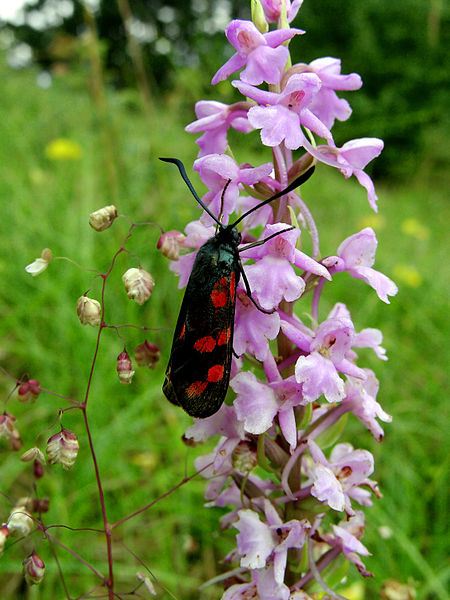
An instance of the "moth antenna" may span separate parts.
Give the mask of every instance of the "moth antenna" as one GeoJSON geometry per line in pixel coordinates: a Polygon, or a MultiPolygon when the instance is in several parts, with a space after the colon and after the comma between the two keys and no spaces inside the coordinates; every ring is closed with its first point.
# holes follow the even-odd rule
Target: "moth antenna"
{"type": "Polygon", "coordinates": [[[261,245],[273,238],[281,234],[295,229],[296,228],[292,226],[277,232],[267,237],[262,240],[251,243],[239,249],[239,253],[254,247],[256,247],[261,245]]]}
{"type": "Polygon", "coordinates": [[[232,225],[235,226],[248,216],[248,215],[269,203],[278,198],[292,191],[304,183],[310,178],[316,168],[314,166],[298,177],[290,184],[284,189],[258,204],[258,205],[249,210],[239,217],[232,225]]]}
{"type": "Polygon", "coordinates": [[[228,179],[223,189],[221,196],[221,204],[220,213],[218,219],[221,223],[222,222],[224,206],[224,197],[227,189],[231,182],[231,179],[228,179]]]}
{"type": "Polygon", "coordinates": [[[167,157],[159,157],[159,160],[166,162],[175,164],[178,168],[181,175],[184,181],[192,194],[196,200],[205,211],[221,229],[224,228],[222,224],[208,208],[199,197],[194,188],[186,173],[185,168],[183,164],[179,159],[167,157]]]}

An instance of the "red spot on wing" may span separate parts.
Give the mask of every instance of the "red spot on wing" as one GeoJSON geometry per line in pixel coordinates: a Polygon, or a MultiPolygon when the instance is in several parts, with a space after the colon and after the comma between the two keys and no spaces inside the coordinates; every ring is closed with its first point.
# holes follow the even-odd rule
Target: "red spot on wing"
{"type": "Polygon", "coordinates": [[[193,348],[202,353],[205,352],[210,352],[215,348],[216,344],[216,342],[212,336],[207,336],[200,338],[196,341],[193,348]]]}
{"type": "Polygon", "coordinates": [[[199,395],[205,390],[207,386],[207,382],[196,381],[191,384],[186,390],[186,395],[189,397],[194,397],[199,395]]]}
{"type": "Polygon", "coordinates": [[[184,337],[185,333],[185,330],[186,326],[184,323],[181,331],[181,332],[179,336],[179,340],[180,340],[184,337]]]}
{"type": "Polygon", "coordinates": [[[211,294],[211,299],[215,307],[218,308],[225,306],[227,302],[228,298],[229,289],[229,285],[226,277],[223,277],[215,284],[211,294]]]}
{"type": "Polygon", "coordinates": [[[224,372],[224,368],[223,365],[217,364],[210,368],[208,371],[207,381],[210,382],[216,382],[220,381],[223,377],[224,372]]]}
{"type": "Polygon", "coordinates": [[[230,336],[231,332],[230,327],[229,327],[220,332],[217,342],[217,345],[226,345],[230,339],[230,336]]]}
{"type": "Polygon", "coordinates": [[[227,293],[225,292],[218,292],[217,290],[213,290],[211,294],[211,299],[215,307],[218,308],[225,306],[227,302],[227,293]]]}

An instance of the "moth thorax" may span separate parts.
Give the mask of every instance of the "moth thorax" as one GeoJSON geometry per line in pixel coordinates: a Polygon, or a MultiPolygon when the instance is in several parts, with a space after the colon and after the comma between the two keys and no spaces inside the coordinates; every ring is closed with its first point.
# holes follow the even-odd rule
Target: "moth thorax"
{"type": "Polygon", "coordinates": [[[235,225],[229,225],[224,227],[220,231],[218,236],[220,240],[226,242],[230,243],[234,246],[238,246],[241,241],[241,233],[233,226],[235,225]]]}

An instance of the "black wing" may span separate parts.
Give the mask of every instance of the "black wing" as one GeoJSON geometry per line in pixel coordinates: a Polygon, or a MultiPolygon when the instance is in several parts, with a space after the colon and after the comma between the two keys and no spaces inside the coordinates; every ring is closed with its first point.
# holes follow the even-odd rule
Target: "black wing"
{"type": "Polygon", "coordinates": [[[211,238],[199,251],[188,283],[175,330],[171,354],[163,387],[163,391],[170,402],[180,406],[190,415],[197,418],[205,418],[217,412],[225,399],[230,377],[236,294],[236,288],[240,274],[237,251],[218,243],[217,238],[211,238]]]}

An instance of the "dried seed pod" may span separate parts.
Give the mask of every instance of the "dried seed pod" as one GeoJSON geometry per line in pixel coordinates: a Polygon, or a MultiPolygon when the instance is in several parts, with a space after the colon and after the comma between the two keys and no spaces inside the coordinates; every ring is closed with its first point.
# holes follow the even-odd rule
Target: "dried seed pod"
{"type": "Polygon", "coordinates": [[[40,449],[35,446],[35,447],[31,448],[22,454],[21,458],[20,460],[24,462],[30,462],[36,460],[42,463],[43,464],[45,464],[45,459],[44,455],[40,449]]]}
{"type": "Polygon", "coordinates": [[[9,439],[12,432],[15,429],[14,424],[17,418],[12,415],[5,412],[0,415],[0,437],[4,437],[9,439]]]}
{"type": "Polygon", "coordinates": [[[33,502],[33,498],[29,496],[24,496],[26,497],[20,497],[16,502],[16,506],[20,506],[25,508],[27,512],[31,513],[32,512],[33,502]]]}
{"type": "Polygon", "coordinates": [[[134,357],[136,362],[138,366],[143,367],[147,367],[151,369],[155,368],[159,360],[160,356],[160,352],[158,347],[154,344],[150,342],[146,341],[145,342],[136,347],[134,357]]]}
{"type": "Polygon", "coordinates": [[[89,221],[90,226],[95,230],[99,232],[103,231],[107,229],[111,226],[118,215],[117,208],[113,205],[108,205],[110,206],[105,206],[90,214],[89,221]]]}
{"type": "Polygon", "coordinates": [[[83,296],[78,299],[77,304],[77,313],[81,323],[84,325],[88,324],[92,326],[99,326],[101,322],[101,306],[99,302],[86,296],[83,296]]]}
{"type": "Polygon", "coordinates": [[[127,352],[123,351],[118,355],[117,360],[117,371],[119,379],[122,384],[127,385],[131,383],[134,373],[135,373],[132,369],[132,364],[129,356],[127,352]]]}
{"type": "Polygon", "coordinates": [[[10,513],[7,523],[7,527],[12,535],[17,534],[24,536],[27,536],[32,531],[34,524],[32,517],[26,506],[17,504],[10,513]]]}
{"type": "Polygon", "coordinates": [[[75,433],[65,429],[62,430],[48,439],[46,451],[49,464],[53,464],[60,463],[66,471],[74,465],[79,449],[79,445],[77,437],[75,433]]]}
{"type": "Polygon", "coordinates": [[[44,474],[44,469],[43,465],[40,461],[36,460],[34,460],[33,465],[33,474],[36,479],[40,479],[44,474]]]}
{"type": "Polygon", "coordinates": [[[151,274],[141,268],[130,268],[123,274],[122,279],[129,299],[133,299],[140,305],[146,302],[151,295],[155,281],[151,274]]]}
{"type": "Polygon", "coordinates": [[[162,234],[158,240],[157,245],[157,249],[165,256],[171,260],[179,260],[180,248],[184,241],[186,236],[182,233],[175,230],[171,230],[162,234]]]}
{"type": "Polygon", "coordinates": [[[0,438],[5,437],[9,442],[10,448],[15,451],[20,450],[22,444],[19,432],[15,427],[14,423],[17,419],[12,415],[5,412],[2,414],[0,414],[0,438]]]}
{"type": "Polygon", "coordinates": [[[41,389],[38,381],[34,379],[31,379],[21,385],[18,390],[18,400],[24,403],[29,402],[35,402],[39,395],[41,391],[41,389]]]}
{"type": "Polygon", "coordinates": [[[32,508],[32,512],[39,513],[43,513],[48,512],[49,508],[50,500],[47,496],[43,498],[35,498],[33,501],[32,508]]]}
{"type": "Polygon", "coordinates": [[[137,579],[142,582],[147,590],[151,595],[156,596],[156,591],[152,582],[148,574],[141,571],[138,571],[136,574],[137,579]]]}
{"type": "Polygon", "coordinates": [[[39,584],[42,580],[44,576],[45,570],[45,565],[43,560],[33,551],[30,555],[23,560],[23,572],[27,585],[34,585],[39,584]]]}
{"type": "Polygon", "coordinates": [[[52,253],[50,249],[46,248],[41,252],[41,257],[36,259],[31,263],[25,267],[26,272],[32,275],[33,277],[38,275],[44,271],[47,267],[49,263],[52,259],[52,253]]]}
{"type": "Polygon", "coordinates": [[[6,541],[10,534],[10,531],[7,525],[3,525],[1,526],[0,527],[0,557],[3,553],[3,552],[6,541]]]}

